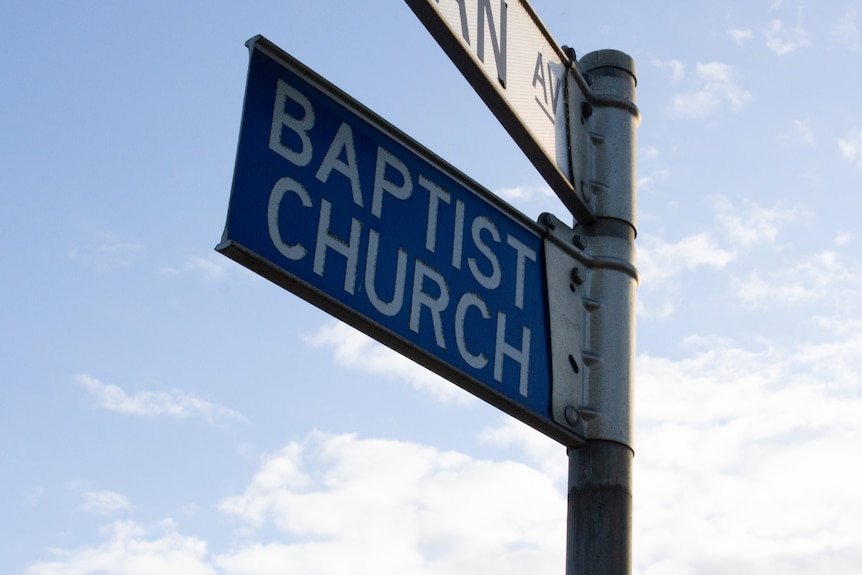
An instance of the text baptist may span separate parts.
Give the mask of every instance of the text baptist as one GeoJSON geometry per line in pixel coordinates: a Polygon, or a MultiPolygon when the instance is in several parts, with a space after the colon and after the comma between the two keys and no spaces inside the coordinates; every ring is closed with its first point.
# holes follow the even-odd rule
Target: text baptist
{"type": "Polygon", "coordinates": [[[502,234],[488,215],[467,215],[464,202],[421,173],[413,173],[399,157],[380,145],[373,150],[375,166],[373,181],[361,180],[357,152],[370,153],[355,146],[352,126],[343,121],[333,138],[323,144],[313,142],[310,132],[315,123],[315,110],[307,96],[284,81],[278,80],[269,144],[271,150],[297,166],[317,168],[315,178],[325,185],[331,177],[348,178],[352,202],[368,215],[362,219],[351,217],[349,233],[339,237],[331,231],[334,204],[325,198],[315,198],[294,178],[282,177],[273,185],[268,206],[268,226],[271,240],[280,253],[292,261],[312,257],[314,274],[324,277],[329,256],[344,258],[343,291],[354,295],[360,281],[372,306],[383,316],[393,317],[409,305],[408,328],[415,333],[432,328],[436,345],[444,350],[454,343],[462,359],[473,369],[492,368],[494,380],[502,381],[505,360],[518,365],[520,394],[527,397],[531,331],[527,326],[507,325],[507,312],[490,309],[481,294],[514,284],[511,304],[523,311],[526,266],[535,265],[537,253],[511,234],[502,234]],[[425,260],[433,260],[437,268],[399,246],[392,289],[385,290],[393,295],[384,299],[378,293],[377,264],[382,235],[374,228],[385,216],[390,202],[412,202],[411,209],[423,209],[425,260]],[[279,214],[284,214],[282,202],[290,201],[290,218],[318,218],[315,238],[292,238],[279,223],[279,214]],[[465,274],[467,270],[481,289],[453,294],[446,274],[465,274]],[[469,338],[472,322],[496,322],[494,344],[486,338],[469,338]],[[451,254],[438,254],[438,235],[450,233],[451,254]],[[443,210],[452,210],[447,215],[454,229],[437,229],[443,210]],[[505,270],[500,262],[501,250],[513,250],[506,256],[517,264],[505,270]],[[286,145],[283,130],[292,131],[286,145]],[[408,269],[412,269],[412,282],[407,281],[408,269]]]}

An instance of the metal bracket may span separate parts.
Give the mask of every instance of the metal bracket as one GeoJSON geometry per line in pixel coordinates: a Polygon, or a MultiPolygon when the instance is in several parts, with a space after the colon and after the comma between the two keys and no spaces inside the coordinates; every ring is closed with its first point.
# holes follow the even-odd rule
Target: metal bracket
{"type": "Polygon", "coordinates": [[[590,313],[600,307],[600,303],[588,297],[592,273],[591,269],[592,259],[586,252],[585,238],[578,235],[568,226],[552,215],[545,213],[538,220],[547,230],[544,241],[545,257],[545,269],[548,294],[551,354],[551,413],[554,421],[584,438],[588,437],[589,422],[599,415],[586,406],[588,371],[601,358],[586,348],[590,313]]]}

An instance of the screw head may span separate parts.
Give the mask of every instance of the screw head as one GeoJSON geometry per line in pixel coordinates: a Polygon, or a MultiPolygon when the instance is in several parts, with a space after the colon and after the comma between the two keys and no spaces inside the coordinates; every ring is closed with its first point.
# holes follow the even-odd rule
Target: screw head
{"type": "Polygon", "coordinates": [[[585,279],[586,279],[583,272],[580,268],[573,268],[571,272],[571,278],[572,282],[576,285],[580,285],[584,283],[585,279]]]}
{"type": "Polygon", "coordinates": [[[577,410],[574,406],[566,406],[564,410],[564,416],[566,420],[569,425],[574,426],[578,424],[580,420],[580,416],[577,410]]]}
{"type": "Polygon", "coordinates": [[[582,236],[578,234],[576,234],[572,239],[572,244],[577,248],[581,250],[585,250],[585,244],[582,236]]]}
{"type": "Polygon", "coordinates": [[[553,230],[556,228],[555,219],[550,213],[544,212],[539,217],[539,223],[547,227],[548,229],[553,230]]]}

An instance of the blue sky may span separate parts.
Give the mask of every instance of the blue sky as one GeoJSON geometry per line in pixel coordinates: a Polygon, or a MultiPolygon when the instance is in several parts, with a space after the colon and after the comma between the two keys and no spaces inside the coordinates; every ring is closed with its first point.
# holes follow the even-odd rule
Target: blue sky
{"type": "MultiPolygon", "coordinates": [[[[346,327],[214,251],[226,217],[248,61],[245,40],[260,33],[533,219],[547,210],[565,219],[565,209],[404,3],[296,2],[278,3],[8,2],[0,5],[0,211],[3,215],[0,335],[0,572],[26,575],[171,574],[562,572],[564,559],[566,454],[562,447],[346,327]]],[[[856,573],[862,561],[862,466],[856,461],[862,441],[862,266],[857,212],[862,174],[862,112],[858,105],[861,9],[860,1],[586,3],[534,0],[532,4],[558,42],[573,46],[580,55],[603,48],[621,49],[637,61],[639,109],[638,335],[635,444],[634,573],[856,573]]]]}

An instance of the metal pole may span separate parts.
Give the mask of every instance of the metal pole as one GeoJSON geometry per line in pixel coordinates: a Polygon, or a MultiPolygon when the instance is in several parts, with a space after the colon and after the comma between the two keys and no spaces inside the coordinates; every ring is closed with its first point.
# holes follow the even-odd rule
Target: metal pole
{"type": "Polygon", "coordinates": [[[596,261],[589,283],[590,297],[601,304],[590,313],[586,345],[595,355],[586,375],[584,403],[596,414],[587,424],[586,445],[568,452],[569,468],[566,575],[630,575],[632,566],[632,493],[633,417],[631,398],[634,381],[635,331],[635,290],[637,283],[634,244],[636,232],[636,132],[639,116],[635,103],[635,65],[630,57],[614,49],[589,53],[578,62],[578,68],[591,87],[590,103],[581,105],[580,121],[584,123],[584,140],[574,143],[584,166],[582,188],[594,201],[595,223],[575,226],[575,233],[583,237],[587,249],[596,261]]]}
{"type": "Polygon", "coordinates": [[[632,486],[631,471],[633,453],[628,447],[614,442],[590,439],[584,447],[569,451],[569,469],[567,575],[627,575],[631,573],[632,486]]]}

